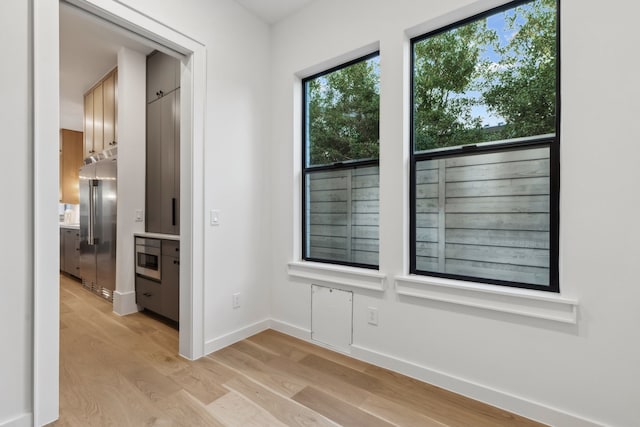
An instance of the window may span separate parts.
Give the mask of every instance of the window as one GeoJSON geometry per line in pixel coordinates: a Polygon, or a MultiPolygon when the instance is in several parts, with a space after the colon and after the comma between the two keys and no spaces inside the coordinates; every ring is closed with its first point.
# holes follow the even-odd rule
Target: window
{"type": "Polygon", "coordinates": [[[371,268],[378,268],[379,224],[379,56],[378,52],[310,77],[303,80],[303,222],[302,227],[303,259],[308,260],[371,268]]]}
{"type": "Polygon", "coordinates": [[[555,0],[515,1],[463,21],[412,39],[412,81],[410,233],[410,273],[558,292],[559,109],[558,94],[558,33],[557,4],[555,0]]]}

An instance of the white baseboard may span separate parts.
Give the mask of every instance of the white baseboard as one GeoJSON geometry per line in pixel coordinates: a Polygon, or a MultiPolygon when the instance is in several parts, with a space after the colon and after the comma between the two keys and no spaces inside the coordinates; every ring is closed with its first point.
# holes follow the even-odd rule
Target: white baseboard
{"type": "Polygon", "coordinates": [[[270,328],[271,323],[269,319],[266,319],[237,330],[213,339],[205,342],[204,351],[205,355],[209,354],[249,337],[270,328]]]}
{"type": "Polygon", "coordinates": [[[113,312],[119,315],[123,316],[135,313],[139,311],[138,307],[136,303],[136,296],[135,291],[123,292],[115,291],[113,295],[113,312]]]}
{"type": "MultiPolygon", "coordinates": [[[[405,375],[505,410],[550,425],[568,427],[602,427],[603,424],[534,401],[435,370],[386,354],[354,344],[351,348],[349,356],[405,375]]],[[[286,322],[275,319],[267,319],[209,341],[205,345],[205,354],[211,353],[269,328],[322,347],[327,347],[311,339],[311,331],[286,322]]]]}
{"type": "Polygon", "coordinates": [[[0,427],[33,427],[33,414],[28,414],[21,414],[14,418],[2,421],[0,421],[0,427]]]}
{"type": "Polygon", "coordinates": [[[357,345],[351,345],[351,356],[355,358],[408,376],[459,394],[549,425],[568,427],[602,427],[602,424],[536,402],[438,371],[357,345]]]}
{"type": "Polygon", "coordinates": [[[274,319],[271,319],[271,329],[275,330],[294,337],[307,341],[311,342],[311,330],[298,327],[289,323],[274,319]]]}

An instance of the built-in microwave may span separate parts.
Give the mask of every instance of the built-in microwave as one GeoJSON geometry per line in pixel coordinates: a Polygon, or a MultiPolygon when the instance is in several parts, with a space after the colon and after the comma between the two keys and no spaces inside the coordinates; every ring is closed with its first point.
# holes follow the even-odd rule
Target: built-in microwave
{"type": "Polygon", "coordinates": [[[152,279],[160,281],[161,279],[161,239],[137,237],[135,239],[135,253],[136,265],[135,270],[136,274],[152,279]]]}

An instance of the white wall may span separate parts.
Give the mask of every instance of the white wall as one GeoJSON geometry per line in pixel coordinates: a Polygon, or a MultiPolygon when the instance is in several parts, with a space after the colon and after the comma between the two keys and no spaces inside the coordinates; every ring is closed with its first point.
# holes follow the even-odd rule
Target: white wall
{"type": "Polygon", "coordinates": [[[380,266],[389,279],[386,292],[354,291],[354,345],[370,351],[359,354],[476,397],[558,425],[584,425],[588,421],[619,426],[636,426],[640,415],[637,386],[640,375],[640,343],[636,329],[640,323],[640,287],[637,278],[640,194],[636,188],[640,178],[637,116],[640,91],[636,81],[638,64],[634,1],[617,2],[615,7],[605,7],[599,1],[562,2],[561,223],[561,293],[579,300],[579,320],[576,326],[401,296],[393,291],[393,277],[407,273],[407,244],[405,228],[408,217],[406,177],[408,153],[407,128],[408,30],[426,23],[442,25],[495,5],[500,1],[320,0],[272,28],[272,135],[270,160],[272,181],[272,316],[281,329],[305,336],[310,328],[310,286],[286,276],[286,263],[300,258],[298,238],[299,186],[299,111],[293,107],[300,101],[295,74],[320,64],[337,65],[330,60],[372,43],[380,42],[381,106],[380,266]],[[379,327],[366,323],[366,307],[379,308],[379,327]]]}
{"type": "Polygon", "coordinates": [[[134,242],[133,233],[144,232],[144,222],[135,222],[135,210],[145,210],[145,193],[146,81],[146,56],[133,50],[123,47],[118,51],[118,136],[118,174],[117,227],[116,291],[114,295],[114,311],[122,316],[138,311],[135,303],[134,262],[134,242]]]}
{"type": "Polygon", "coordinates": [[[176,3],[160,3],[149,0],[126,0],[127,5],[205,44],[207,51],[207,88],[205,128],[204,176],[205,239],[204,243],[205,325],[205,351],[209,352],[236,339],[240,339],[257,328],[265,327],[269,314],[269,285],[267,273],[270,262],[267,245],[270,220],[269,167],[267,160],[269,147],[268,97],[270,85],[269,74],[269,27],[232,0],[201,1],[193,0],[176,3]],[[208,225],[210,209],[221,210],[221,224],[215,228],[208,225]],[[232,293],[241,292],[241,308],[232,309],[232,293]]]}
{"type": "Polygon", "coordinates": [[[30,66],[31,60],[29,3],[22,0],[0,1],[0,32],[3,40],[11,40],[11,43],[2,43],[2,56],[5,60],[0,79],[0,91],[3,101],[0,105],[0,119],[3,129],[3,141],[0,145],[0,156],[3,160],[2,175],[0,182],[0,198],[3,202],[0,217],[5,225],[3,236],[4,243],[0,248],[0,270],[2,277],[0,308],[0,339],[2,346],[0,354],[0,426],[13,420],[14,425],[27,424],[23,415],[31,412],[32,398],[31,382],[32,378],[33,278],[32,185],[32,152],[31,83],[30,66]]]}

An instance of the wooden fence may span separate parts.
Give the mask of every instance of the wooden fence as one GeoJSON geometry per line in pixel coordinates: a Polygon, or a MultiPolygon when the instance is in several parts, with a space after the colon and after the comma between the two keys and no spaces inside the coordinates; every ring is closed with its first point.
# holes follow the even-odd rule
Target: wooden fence
{"type": "MultiPolygon", "coordinates": [[[[550,206],[549,148],[538,148],[417,162],[416,169],[416,266],[418,270],[544,285],[548,285],[549,269],[549,218],[550,206]]],[[[379,167],[367,167],[359,169],[314,173],[309,176],[307,192],[307,255],[312,258],[374,265],[378,265],[379,223],[379,167]]]]}
{"type": "Polygon", "coordinates": [[[308,257],[321,259],[371,265],[378,265],[379,219],[379,168],[375,166],[362,168],[314,173],[309,175],[307,194],[307,228],[308,232],[307,245],[308,257]]]}
{"type": "Polygon", "coordinates": [[[549,269],[549,215],[550,209],[549,148],[540,148],[418,162],[416,168],[417,196],[416,205],[416,268],[421,270],[543,285],[548,285],[549,269]]]}

